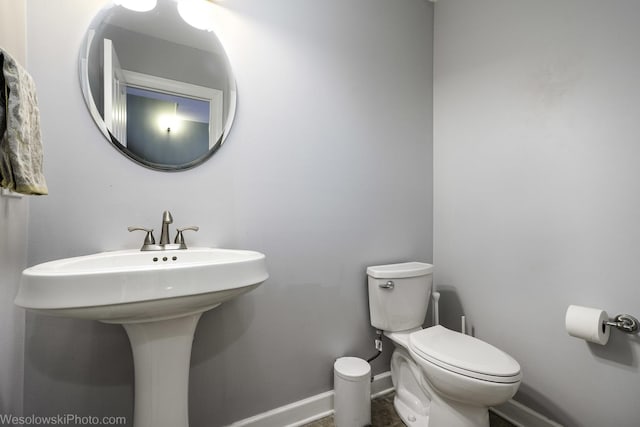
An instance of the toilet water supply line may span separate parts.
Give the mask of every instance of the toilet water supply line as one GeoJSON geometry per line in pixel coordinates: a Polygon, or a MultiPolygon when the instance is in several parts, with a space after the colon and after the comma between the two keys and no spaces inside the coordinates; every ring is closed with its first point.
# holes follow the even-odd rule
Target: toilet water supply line
{"type": "MultiPolygon", "coordinates": [[[[377,353],[373,356],[366,360],[370,363],[381,355],[383,349],[382,340],[382,336],[383,332],[380,330],[376,330],[375,346],[377,353]]],[[[436,291],[432,292],[433,304],[433,319],[434,325],[439,325],[439,305],[440,293],[436,291]]],[[[465,334],[465,316],[462,316],[462,333],[465,334]]],[[[375,381],[374,380],[373,369],[371,369],[371,382],[375,381]]]]}
{"type": "MultiPolygon", "coordinates": [[[[377,351],[377,353],[373,356],[366,360],[369,364],[378,357],[379,357],[382,352],[383,349],[382,344],[382,333],[384,333],[380,330],[376,330],[375,347],[377,351]]],[[[372,368],[370,369],[371,375],[370,381],[373,382],[374,378],[373,370],[372,368]]]]}

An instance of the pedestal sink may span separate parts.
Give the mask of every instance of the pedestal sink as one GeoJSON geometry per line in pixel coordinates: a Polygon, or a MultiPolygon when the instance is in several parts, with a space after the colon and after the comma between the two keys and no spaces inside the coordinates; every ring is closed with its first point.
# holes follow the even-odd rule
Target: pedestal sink
{"type": "Polygon", "coordinates": [[[202,313],[255,288],[268,278],[264,255],[253,251],[205,248],[191,248],[184,250],[149,251],[127,250],[101,253],[43,263],[24,270],[15,305],[50,315],[94,320],[122,324],[128,334],[133,352],[135,378],[134,427],[188,427],[188,376],[192,341],[196,325],[202,313]]]}

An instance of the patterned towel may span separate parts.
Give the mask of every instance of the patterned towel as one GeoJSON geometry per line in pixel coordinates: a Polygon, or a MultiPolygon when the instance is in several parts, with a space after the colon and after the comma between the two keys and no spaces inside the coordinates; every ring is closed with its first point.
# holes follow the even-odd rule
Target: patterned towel
{"type": "Polygon", "coordinates": [[[48,191],[43,172],[43,153],[40,126],[40,118],[34,82],[30,75],[8,54],[0,50],[0,103],[0,186],[22,194],[37,195],[47,195],[48,191]]]}

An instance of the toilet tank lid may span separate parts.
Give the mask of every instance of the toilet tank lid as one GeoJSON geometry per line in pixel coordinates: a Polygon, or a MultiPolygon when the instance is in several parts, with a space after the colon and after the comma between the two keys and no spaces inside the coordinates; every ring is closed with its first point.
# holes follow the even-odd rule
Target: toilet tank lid
{"type": "Polygon", "coordinates": [[[367,267],[367,275],[374,278],[382,279],[415,277],[432,274],[434,266],[430,264],[419,262],[406,262],[404,263],[400,263],[374,266],[367,267]]]}

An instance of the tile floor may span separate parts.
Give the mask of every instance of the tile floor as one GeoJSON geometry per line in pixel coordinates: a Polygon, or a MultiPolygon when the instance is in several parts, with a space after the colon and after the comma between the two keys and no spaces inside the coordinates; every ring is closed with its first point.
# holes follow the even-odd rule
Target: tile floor
{"type": "MultiPolygon", "coordinates": [[[[390,393],[373,400],[371,408],[372,412],[372,427],[404,427],[403,423],[396,413],[393,404],[394,393],[390,393]]],[[[510,423],[491,412],[490,413],[490,427],[515,427],[510,423]]],[[[333,417],[331,416],[306,425],[303,427],[335,427],[333,417]]]]}

